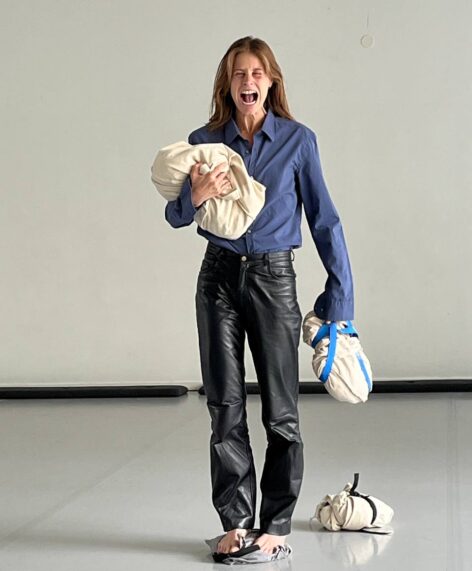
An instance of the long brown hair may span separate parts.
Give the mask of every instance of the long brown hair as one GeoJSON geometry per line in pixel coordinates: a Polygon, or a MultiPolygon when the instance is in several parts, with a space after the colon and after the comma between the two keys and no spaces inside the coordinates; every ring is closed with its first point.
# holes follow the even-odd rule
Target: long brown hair
{"type": "Polygon", "coordinates": [[[252,36],[246,36],[233,42],[223,57],[219,64],[214,82],[213,93],[210,111],[211,115],[206,127],[210,131],[215,130],[229,121],[235,108],[234,102],[231,95],[230,88],[234,61],[239,53],[251,53],[259,58],[267,75],[272,79],[272,83],[263,106],[266,110],[270,108],[275,115],[294,120],[289,110],[281,69],[276,60],[275,56],[267,43],[260,39],[252,36]]]}

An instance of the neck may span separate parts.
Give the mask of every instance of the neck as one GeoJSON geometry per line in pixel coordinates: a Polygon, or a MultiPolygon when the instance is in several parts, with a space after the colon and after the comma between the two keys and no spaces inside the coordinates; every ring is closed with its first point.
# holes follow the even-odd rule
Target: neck
{"type": "Polygon", "coordinates": [[[263,108],[255,114],[245,115],[241,114],[237,109],[235,119],[238,126],[242,134],[250,136],[254,135],[261,127],[268,112],[263,108]]]}

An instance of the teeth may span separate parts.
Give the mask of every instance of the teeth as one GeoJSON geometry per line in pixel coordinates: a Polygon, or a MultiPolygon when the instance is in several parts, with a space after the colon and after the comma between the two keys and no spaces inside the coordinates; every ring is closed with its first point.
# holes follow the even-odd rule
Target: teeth
{"type": "Polygon", "coordinates": [[[256,91],[252,90],[245,90],[240,93],[247,94],[256,93],[256,91]]]}

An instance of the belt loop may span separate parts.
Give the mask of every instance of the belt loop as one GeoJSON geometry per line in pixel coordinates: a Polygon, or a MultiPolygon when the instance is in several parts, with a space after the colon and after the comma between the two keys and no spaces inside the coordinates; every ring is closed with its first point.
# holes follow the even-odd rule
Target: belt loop
{"type": "Polygon", "coordinates": [[[271,266],[271,261],[269,253],[265,253],[267,254],[264,254],[265,262],[267,265],[268,270],[270,274],[273,278],[275,278],[277,277],[273,274],[271,266]]]}
{"type": "Polygon", "coordinates": [[[291,261],[294,261],[295,257],[295,254],[293,249],[289,250],[291,251],[291,261]]]}

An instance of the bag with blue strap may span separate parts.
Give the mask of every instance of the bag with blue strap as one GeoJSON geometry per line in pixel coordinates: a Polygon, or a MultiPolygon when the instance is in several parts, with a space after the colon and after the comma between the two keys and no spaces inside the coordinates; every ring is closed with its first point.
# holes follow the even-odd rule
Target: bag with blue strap
{"type": "Polygon", "coordinates": [[[310,311],[304,318],[302,327],[304,342],[314,349],[312,361],[312,366],[316,376],[324,385],[329,394],[337,400],[354,404],[367,401],[369,394],[372,390],[373,383],[371,366],[361,346],[358,333],[350,321],[323,321],[315,315],[314,311],[310,311]]]}

